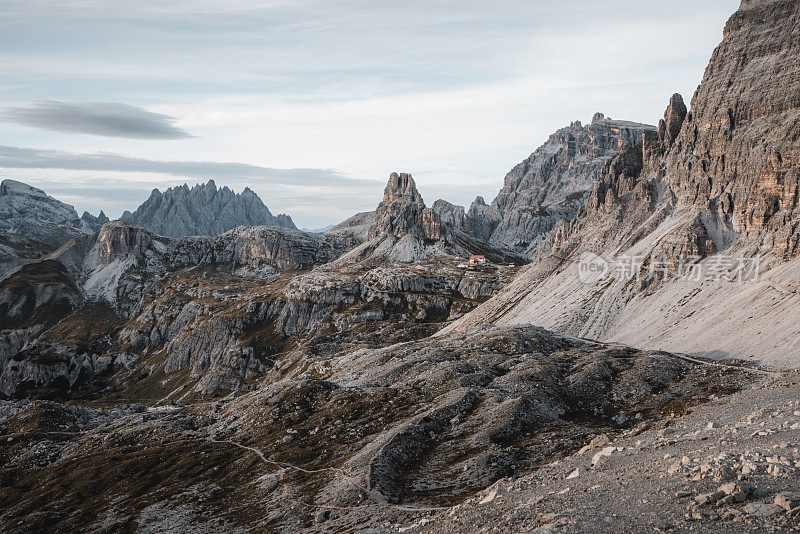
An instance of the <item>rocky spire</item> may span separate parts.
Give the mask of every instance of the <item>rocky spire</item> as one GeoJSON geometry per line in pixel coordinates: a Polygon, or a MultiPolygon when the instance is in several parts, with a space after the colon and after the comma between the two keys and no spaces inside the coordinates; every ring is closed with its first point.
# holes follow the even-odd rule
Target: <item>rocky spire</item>
{"type": "Polygon", "coordinates": [[[413,178],[410,174],[393,172],[390,176],[388,183],[384,191],[383,202],[415,202],[425,204],[417,189],[413,178]]]}
{"type": "Polygon", "coordinates": [[[411,175],[404,173],[392,173],[385,189],[383,200],[379,205],[376,211],[376,217],[370,232],[370,237],[377,237],[383,235],[392,235],[396,237],[411,235],[429,239],[437,240],[442,237],[442,226],[440,217],[432,210],[426,207],[411,175]]]}
{"type": "Polygon", "coordinates": [[[659,140],[666,150],[670,148],[679,134],[688,110],[681,95],[676,92],[671,98],[662,120],[660,120],[658,130],[659,140]]]}

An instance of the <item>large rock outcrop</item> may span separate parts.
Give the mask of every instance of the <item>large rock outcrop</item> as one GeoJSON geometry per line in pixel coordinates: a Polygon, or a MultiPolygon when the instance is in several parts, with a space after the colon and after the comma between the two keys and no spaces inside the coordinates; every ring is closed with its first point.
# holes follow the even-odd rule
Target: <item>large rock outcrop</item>
{"type": "Polygon", "coordinates": [[[496,320],[501,324],[533,323],[564,332],[599,339],[612,339],[647,348],[658,348],[717,357],[748,359],[769,366],[798,368],[796,345],[800,330],[793,318],[800,314],[800,298],[797,286],[800,209],[798,188],[800,184],[800,84],[796,83],[800,53],[800,2],[781,0],[746,1],[727,23],[721,44],[716,48],[688,112],[679,94],[672,97],[657,132],[643,131],[641,139],[605,163],[582,211],[573,220],[557,224],[544,242],[552,251],[494,299],[472,313],[452,328],[468,328],[496,320]],[[605,262],[609,268],[599,279],[581,280],[578,273],[587,252],[596,266],[605,262]]]}
{"type": "Polygon", "coordinates": [[[795,257],[798,253],[800,210],[798,190],[800,183],[800,32],[800,4],[795,0],[746,0],[726,24],[722,41],[713,54],[702,81],[692,101],[691,111],[687,116],[667,158],[667,175],[681,205],[694,206],[709,212],[722,226],[741,234],[742,238],[784,258],[795,257]]]}
{"type": "Polygon", "coordinates": [[[178,237],[198,235],[218,235],[239,226],[274,226],[294,229],[295,225],[289,216],[282,214],[275,217],[253,191],[247,188],[240,193],[235,193],[227,187],[217,188],[213,179],[205,184],[195,186],[190,189],[187,185],[169,189],[162,193],[156,188],[148,199],[135,212],[125,212],[121,218],[135,223],[157,234],[169,237],[178,237]]]}
{"type": "Polygon", "coordinates": [[[402,173],[392,173],[384,192],[384,196],[376,211],[376,217],[369,237],[373,238],[385,235],[391,235],[398,238],[402,238],[409,235],[431,240],[438,240],[444,237],[440,218],[431,210],[426,207],[413,179],[410,174],[402,173]]]}
{"type": "Polygon", "coordinates": [[[7,179],[0,182],[0,237],[17,241],[21,239],[31,239],[50,246],[59,246],[79,234],[96,232],[108,219],[102,211],[96,218],[87,212],[80,218],[73,206],[64,203],[48,195],[42,190],[15,180],[7,179]]]}
{"type": "Polygon", "coordinates": [[[365,242],[340,259],[347,262],[366,260],[412,262],[435,256],[468,256],[474,254],[484,254],[491,262],[523,264],[528,261],[525,256],[505,247],[493,245],[468,234],[464,225],[459,223],[459,214],[463,215],[463,209],[440,200],[432,209],[426,206],[411,175],[404,173],[391,173],[382,199],[374,213],[359,214],[328,231],[330,235],[363,236],[365,242]]]}
{"type": "Polygon", "coordinates": [[[613,120],[598,112],[586,127],[577,121],[556,132],[528,158],[513,168],[505,178],[503,187],[490,206],[479,196],[468,209],[446,203],[434,204],[434,208],[446,222],[476,238],[537,257],[541,255],[537,248],[557,224],[571,221],[578,215],[607,163],[624,150],[641,143],[645,134],[657,136],[657,129],[653,126],[626,121],[613,120]]]}

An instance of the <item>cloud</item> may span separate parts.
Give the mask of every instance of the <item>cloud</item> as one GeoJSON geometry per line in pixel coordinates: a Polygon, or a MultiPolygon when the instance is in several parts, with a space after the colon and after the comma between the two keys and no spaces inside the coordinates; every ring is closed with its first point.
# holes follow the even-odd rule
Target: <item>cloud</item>
{"type": "Polygon", "coordinates": [[[62,102],[49,100],[35,101],[30,107],[10,108],[0,115],[1,120],[40,129],[91,134],[100,136],[145,139],[180,139],[193,137],[189,133],[173,125],[177,119],[167,115],[150,112],[142,108],[120,103],[92,102],[62,102]]]}
{"type": "Polygon", "coordinates": [[[219,186],[226,185],[237,191],[249,187],[257,193],[274,213],[289,213],[298,225],[315,228],[338,222],[359,211],[374,209],[380,199],[385,184],[383,180],[355,179],[343,176],[335,170],[307,168],[282,169],[239,163],[203,161],[165,161],[130,157],[113,153],[99,153],[83,154],[51,149],[25,148],[0,145],[0,167],[5,177],[16,179],[43,189],[48,193],[75,206],[78,211],[87,210],[95,214],[102,209],[111,217],[117,217],[125,210],[133,210],[148,197],[154,187],[162,189],[214,179],[219,186]]]}
{"type": "Polygon", "coordinates": [[[328,186],[335,184],[356,183],[363,184],[376,182],[346,178],[335,171],[327,169],[278,169],[247,164],[228,162],[196,161],[166,161],[137,158],[111,153],[97,153],[85,154],[47,149],[23,148],[0,145],[0,168],[51,169],[86,171],[104,171],[130,173],[151,173],[194,178],[214,178],[238,180],[266,180],[272,183],[296,186],[328,186]]]}

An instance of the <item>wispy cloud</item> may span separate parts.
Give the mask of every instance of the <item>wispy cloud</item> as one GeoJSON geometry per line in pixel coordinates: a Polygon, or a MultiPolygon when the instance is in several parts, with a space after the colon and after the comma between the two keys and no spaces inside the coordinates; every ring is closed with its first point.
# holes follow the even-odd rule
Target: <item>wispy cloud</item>
{"type": "Polygon", "coordinates": [[[373,209],[380,199],[385,181],[352,179],[333,170],[308,168],[284,169],[229,162],[195,161],[167,161],[130,157],[112,153],[75,153],[58,150],[12,147],[0,145],[0,170],[3,176],[20,180],[40,188],[59,199],[74,205],[79,211],[86,210],[96,213],[103,209],[112,219],[126,210],[133,210],[146,199],[153,188],[168,188],[186,183],[190,185],[213,178],[219,186],[226,185],[238,191],[248,186],[259,194],[272,211],[289,213],[300,226],[319,227],[344,220],[355,212],[373,209]]]}
{"type": "Polygon", "coordinates": [[[53,169],[87,171],[104,171],[130,173],[151,173],[193,178],[218,178],[240,180],[244,179],[267,180],[273,183],[297,186],[326,186],[339,183],[367,183],[371,181],[349,179],[332,170],[326,169],[279,169],[247,164],[230,162],[194,161],[166,161],[137,158],[111,153],[93,153],[87,154],[47,149],[25,148],[0,145],[0,168],[35,169],[53,169]]]}
{"type": "Polygon", "coordinates": [[[298,224],[316,228],[342,219],[346,214],[375,207],[389,171],[412,171],[428,204],[440,197],[467,206],[478,193],[491,201],[511,166],[528,155],[555,130],[577,119],[588,121],[597,110],[615,118],[654,123],[661,117],[670,95],[677,91],[688,99],[699,82],[725,22],[741,0],[651,2],[646,0],[579,0],[575,2],[496,0],[489,9],[479,0],[404,1],[374,0],[188,0],[111,3],[100,0],[0,0],[1,107],[28,108],[32,100],[123,102],[181,120],[166,123],[196,136],[180,141],[61,135],[0,120],[0,143],[57,151],[4,148],[0,172],[47,189],[51,185],[80,209],[131,209],[153,189],[213,178],[229,186],[252,186],[274,211],[288,211],[298,224]],[[377,180],[348,183],[344,177],[377,180]]]}
{"type": "Polygon", "coordinates": [[[120,137],[142,139],[180,139],[192,137],[189,133],[173,125],[177,119],[167,115],[151,112],[141,108],[121,103],[91,102],[64,102],[48,100],[33,102],[29,107],[8,108],[0,116],[0,120],[46,130],[81,133],[110,137],[120,137]]]}

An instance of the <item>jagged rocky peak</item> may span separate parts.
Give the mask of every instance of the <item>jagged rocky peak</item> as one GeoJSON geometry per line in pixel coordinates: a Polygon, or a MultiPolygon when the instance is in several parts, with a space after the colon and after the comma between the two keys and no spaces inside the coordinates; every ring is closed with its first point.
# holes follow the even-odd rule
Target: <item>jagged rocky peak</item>
{"type": "Polygon", "coordinates": [[[671,98],[663,119],[660,120],[658,130],[659,141],[667,149],[671,147],[680,132],[688,111],[681,94],[675,93],[671,98]]]}
{"type": "Polygon", "coordinates": [[[0,235],[16,240],[21,239],[31,239],[49,246],[57,247],[76,236],[97,231],[104,221],[87,213],[80,219],[74,207],[48,195],[42,190],[15,180],[7,179],[0,182],[0,235]]]}
{"type": "Polygon", "coordinates": [[[394,172],[390,175],[388,183],[384,191],[383,202],[412,202],[425,204],[411,175],[406,173],[399,173],[394,172]]]}
{"type": "Polygon", "coordinates": [[[439,240],[443,237],[441,219],[434,211],[426,207],[422,198],[411,175],[404,173],[392,173],[385,189],[383,201],[379,205],[376,211],[376,216],[371,229],[370,237],[378,237],[382,235],[392,235],[399,238],[409,235],[434,240],[439,240]]]}
{"type": "Polygon", "coordinates": [[[451,204],[451,203],[441,199],[439,199],[433,204],[431,208],[440,218],[442,222],[462,231],[468,232],[466,215],[464,207],[451,204]]]}
{"type": "Polygon", "coordinates": [[[0,218],[4,219],[19,218],[28,218],[56,224],[70,225],[79,218],[73,206],[64,203],[48,195],[42,190],[15,180],[5,179],[0,184],[0,218]]]}
{"type": "Polygon", "coordinates": [[[105,224],[110,221],[110,220],[102,210],[101,210],[98,216],[91,215],[88,211],[84,211],[83,215],[81,217],[81,221],[86,225],[84,226],[98,230],[105,224]]]}
{"type": "Polygon", "coordinates": [[[482,197],[477,197],[465,214],[462,222],[458,208],[443,204],[432,207],[442,220],[476,238],[494,245],[535,256],[540,255],[539,247],[558,223],[572,221],[584,206],[596,183],[600,181],[605,165],[627,149],[642,145],[645,138],[657,136],[657,127],[647,124],[613,119],[597,112],[588,126],[576,121],[552,134],[548,141],[506,175],[503,187],[489,206],[482,197]]]}
{"type": "Polygon", "coordinates": [[[125,258],[132,255],[143,255],[153,240],[153,234],[129,221],[121,220],[116,220],[103,225],[97,236],[98,264],[108,264],[117,259],[125,258]]]}
{"type": "Polygon", "coordinates": [[[551,135],[547,142],[536,150],[531,156],[511,170],[505,178],[504,186],[492,204],[504,217],[507,211],[532,209],[541,206],[558,206],[589,192],[607,160],[620,152],[622,148],[640,143],[644,132],[656,130],[655,126],[627,121],[613,120],[598,112],[590,125],[584,126],[579,122],[575,122],[551,135]]]}
{"type": "Polygon", "coordinates": [[[568,221],[575,218],[601,175],[604,165],[627,147],[640,145],[646,135],[656,135],[657,127],[646,124],[612,119],[597,112],[588,126],[576,121],[552,134],[549,139],[525,160],[513,168],[505,177],[504,186],[489,207],[482,198],[476,199],[466,214],[466,227],[472,236],[498,245],[534,255],[537,247],[560,221],[568,221]]]}
{"type": "Polygon", "coordinates": [[[241,193],[236,193],[226,186],[218,189],[213,179],[204,184],[198,184],[191,188],[186,184],[162,192],[157,189],[153,190],[148,200],[134,212],[125,212],[121,218],[134,222],[156,234],[172,237],[180,237],[194,235],[218,235],[239,226],[275,226],[294,229],[295,225],[289,216],[282,214],[274,216],[264,204],[255,192],[247,188],[241,193]]]}

